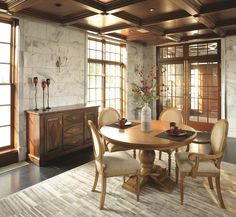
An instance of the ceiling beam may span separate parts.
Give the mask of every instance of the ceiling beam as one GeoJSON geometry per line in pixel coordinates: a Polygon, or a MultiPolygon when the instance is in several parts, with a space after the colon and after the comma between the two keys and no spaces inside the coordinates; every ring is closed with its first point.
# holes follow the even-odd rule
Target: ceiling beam
{"type": "Polygon", "coordinates": [[[72,25],[74,27],[76,27],[82,29],[87,30],[98,33],[100,33],[100,29],[96,27],[83,23],[77,23],[72,25]]]}
{"type": "Polygon", "coordinates": [[[82,12],[78,14],[78,13],[71,15],[70,15],[63,17],[61,23],[65,25],[71,25],[79,22],[80,19],[81,21],[81,19],[89,17],[98,14],[96,13],[95,12],[86,10],[87,11],[82,12]]]}
{"type": "Polygon", "coordinates": [[[109,34],[105,34],[105,35],[117,38],[124,40],[127,40],[127,37],[124,35],[116,33],[107,33],[109,34]]]}
{"type": "Polygon", "coordinates": [[[28,8],[34,5],[40,3],[38,2],[42,2],[42,0],[10,0],[8,1],[7,2],[8,10],[15,13],[27,8],[28,8]]]}
{"type": "Polygon", "coordinates": [[[124,11],[121,11],[111,14],[122,19],[127,23],[133,26],[140,26],[142,22],[142,20],[138,17],[124,11]]]}
{"type": "Polygon", "coordinates": [[[102,28],[100,32],[102,33],[106,33],[106,34],[111,32],[124,29],[132,27],[130,25],[125,23],[120,23],[122,24],[118,24],[109,26],[102,28]]]}
{"type": "Polygon", "coordinates": [[[170,34],[179,33],[191,31],[205,29],[206,29],[208,28],[204,25],[200,23],[198,24],[197,24],[186,26],[175,28],[165,30],[165,34],[170,34]]]}
{"type": "Polygon", "coordinates": [[[146,1],[148,0],[125,0],[127,1],[121,0],[115,0],[117,1],[112,1],[105,4],[106,12],[113,13],[123,10],[124,7],[129,6],[142,2],[146,1]]]}
{"type": "Polygon", "coordinates": [[[150,26],[155,25],[159,23],[173,20],[187,17],[192,16],[189,13],[183,10],[179,10],[181,11],[177,11],[163,14],[159,16],[154,16],[143,20],[142,25],[145,26],[150,26]]]}
{"type": "Polygon", "coordinates": [[[195,35],[189,36],[185,36],[181,37],[181,41],[185,41],[197,39],[203,39],[212,38],[216,38],[218,35],[214,33],[208,33],[210,34],[195,35]]]}
{"type": "Polygon", "coordinates": [[[214,12],[230,9],[236,8],[236,1],[224,1],[220,2],[215,2],[210,4],[204,5],[202,6],[200,10],[200,14],[214,13],[214,12]]]}
{"type": "Polygon", "coordinates": [[[201,5],[200,5],[193,0],[168,0],[172,2],[173,2],[173,3],[181,8],[187,12],[191,15],[194,16],[194,15],[198,15],[200,12],[201,5]]]}
{"type": "Polygon", "coordinates": [[[20,13],[21,14],[30,16],[39,18],[40,19],[50,21],[59,22],[59,24],[61,20],[59,19],[61,18],[54,15],[49,14],[44,12],[40,12],[32,9],[23,9],[25,10],[21,10],[20,13]]]}
{"type": "Polygon", "coordinates": [[[219,27],[225,26],[236,25],[236,18],[231,18],[233,19],[220,20],[216,22],[216,26],[219,27]]]}
{"type": "Polygon", "coordinates": [[[86,8],[88,10],[92,11],[96,13],[102,13],[106,12],[106,9],[104,3],[98,1],[90,0],[73,0],[73,1],[83,4],[86,8]]]}
{"type": "Polygon", "coordinates": [[[223,37],[226,35],[224,31],[216,26],[214,22],[208,17],[204,16],[201,16],[200,13],[202,5],[196,0],[169,0],[181,8],[185,10],[195,18],[195,20],[203,24],[209,29],[210,29],[219,36],[222,37],[223,37]]]}

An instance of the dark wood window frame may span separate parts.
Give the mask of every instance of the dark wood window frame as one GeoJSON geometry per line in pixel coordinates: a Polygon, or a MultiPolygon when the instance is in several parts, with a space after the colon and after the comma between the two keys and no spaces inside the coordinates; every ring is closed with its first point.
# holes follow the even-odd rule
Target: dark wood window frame
{"type": "MultiPolygon", "coordinates": [[[[220,71],[221,55],[221,41],[219,40],[208,40],[210,41],[192,42],[190,43],[178,44],[161,46],[157,47],[157,63],[156,61],[157,66],[161,69],[159,66],[166,64],[178,64],[183,63],[184,67],[185,69],[185,67],[189,68],[192,63],[200,63],[207,62],[211,64],[213,62],[217,62],[218,64],[218,94],[219,98],[218,103],[218,114],[217,118],[220,119],[221,115],[221,102],[220,98],[221,86],[221,75],[220,71]],[[204,51],[206,55],[198,55],[198,50],[196,56],[191,56],[189,53],[189,47],[192,45],[204,44],[205,43],[209,44],[212,43],[217,43],[217,48],[215,54],[213,54],[207,50],[208,51],[204,51]],[[178,46],[183,46],[183,56],[181,57],[176,57],[171,55],[170,54],[168,58],[162,58],[163,54],[163,48],[170,47],[176,47],[178,46]]],[[[187,73],[184,79],[185,84],[189,83],[187,86],[189,86],[189,88],[185,89],[184,88],[185,94],[190,92],[190,88],[190,81],[189,76],[187,73]]],[[[189,107],[185,107],[183,111],[182,111],[186,118],[186,120],[188,120],[189,107]]],[[[161,110],[160,105],[159,107],[159,102],[157,102],[157,115],[160,114],[161,110]]],[[[210,130],[211,126],[206,125],[206,130],[210,130]]],[[[157,76],[158,77],[160,76],[160,72],[158,69],[157,76]]],[[[160,94],[161,89],[158,88],[157,91],[160,94]]],[[[197,128],[199,127],[200,129],[200,125],[198,126],[193,126],[197,128]]],[[[161,86],[161,84],[158,85],[161,86]]]]}
{"type": "MultiPolygon", "coordinates": [[[[107,99],[106,94],[106,80],[109,76],[106,71],[106,66],[112,65],[115,66],[119,66],[120,74],[120,83],[119,90],[120,88],[119,95],[121,97],[116,99],[120,99],[120,108],[117,108],[121,114],[121,115],[125,115],[126,107],[125,102],[126,98],[125,89],[126,91],[125,81],[126,65],[123,60],[124,58],[124,54],[122,50],[122,48],[126,48],[126,44],[119,42],[113,42],[109,40],[90,37],[88,37],[88,42],[89,40],[97,42],[102,43],[102,50],[90,49],[89,44],[88,47],[88,68],[91,62],[92,63],[101,65],[101,70],[102,70],[101,74],[102,84],[101,90],[102,88],[102,97],[101,101],[102,101],[101,105],[102,107],[106,107],[110,106],[106,104],[107,99]],[[121,50],[117,53],[110,50],[108,53],[106,50],[106,45],[110,45],[119,46],[121,50]],[[90,50],[93,50],[100,52],[101,51],[101,56],[99,53],[99,58],[95,58],[97,57],[96,53],[94,58],[90,58],[90,50]],[[107,53],[111,54],[112,53],[116,56],[115,59],[119,54],[119,61],[118,59],[112,60],[108,58],[107,57],[107,53]]],[[[88,81],[87,85],[88,103],[90,103],[89,92],[90,87],[88,81]]],[[[88,73],[87,77],[88,80],[89,78],[89,73],[88,73]]],[[[89,67],[87,71],[89,72],[89,67]]],[[[114,87],[117,89],[117,86],[114,87]]],[[[110,77],[114,77],[113,75],[110,77]]],[[[118,78],[119,76],[115,77],[118,78]]]]}
{"type": "Polygon", "coordinates": [[[2,44],[6,44],[10,45],[10,63],[0,62],[0,64],[5,64],[9,65],[10,70],[10,74],[9,83],[0,83],[1,86],[7,85],[10,86],[10,92],[11,90],[10,97],[10,104],[6,104],[0,105],[1,107],[6,106],[10,106],[10,125],[4,125],[0,126],[1,127],[10,126],[10,144],[7,146],[0,147],[0,152],[4,153],[3,159],[4,158],[6,154],[6,160],[7,162],[9,153],[5,151],[13,149],[14,149],[15,141],[14,135],[15,131],[14,127],[15,123],[15,115],[16,115],[14,110],[15,106],[15,78],[14,74],[15,70],[16,50],[16,29],[18,25],[18,20],[12,19],[1,19],[0,17],[0,22],[3,23],[10,24],[11,28],[10,43],[6,42],[0,42],[2,44]]]}

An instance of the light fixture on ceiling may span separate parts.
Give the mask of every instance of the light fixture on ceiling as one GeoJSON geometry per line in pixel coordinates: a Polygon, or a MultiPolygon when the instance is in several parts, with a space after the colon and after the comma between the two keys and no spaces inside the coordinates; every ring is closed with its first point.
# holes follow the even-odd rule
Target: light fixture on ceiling
{"type": "Polygon", "coordinates": [[[197,35],[199,32],[199,30],[193,30],[192,33],[193,35],[197,35]]]}
{"type": "Polygon", "coordinates": [[[138,29],[137,31],[141,33],[145,33],[150,32],[148,30],[144,29],[138,29]]]}
{"type": "Polygon", "coordinates": [[[150,13],[151,12],[153,12],[157,9],[153,8],[149,8],[150,13]]]}

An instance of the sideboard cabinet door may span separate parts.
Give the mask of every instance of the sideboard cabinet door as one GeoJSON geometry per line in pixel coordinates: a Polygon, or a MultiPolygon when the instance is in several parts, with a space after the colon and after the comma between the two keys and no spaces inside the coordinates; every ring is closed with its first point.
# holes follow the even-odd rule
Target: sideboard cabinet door
{"type": "Polygon", "coordinates": [[[54,115],[46,115],[45,118],[45,148],[44,153],[46,154],[50,154],[53,152],[59,152],[62,144],[62,115],[60,114],[56,114],[54,115]]]}

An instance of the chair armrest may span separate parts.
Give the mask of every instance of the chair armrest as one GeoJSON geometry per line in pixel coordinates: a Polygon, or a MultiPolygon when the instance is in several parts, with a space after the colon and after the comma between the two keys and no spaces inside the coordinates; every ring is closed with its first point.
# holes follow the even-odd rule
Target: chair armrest
{"type": "Polygon", "coordinates": [[[203,160],[214,160],[215,162],[220,158],[223,156],[223,152],[221,152],[217,154],[210,154],[212,155],[206,154],[194,153],[190,153],[188,157],[189,160],[194,161],[195,161],[195,163],[191,171],[191,175],[194,179],[195,177],[196,179],[199,165],[199,162],[203,160]]]}
{"type": "Polygon", "coordinates": [[[192,161],[196,160],[197,157],[199,161],[200,160],[216,160],[222,157],[223,155],[223,153],[221,152],[217,154],[206,154],[194,153],[190,153],[188,157],[188,159],[192,161]]]}

